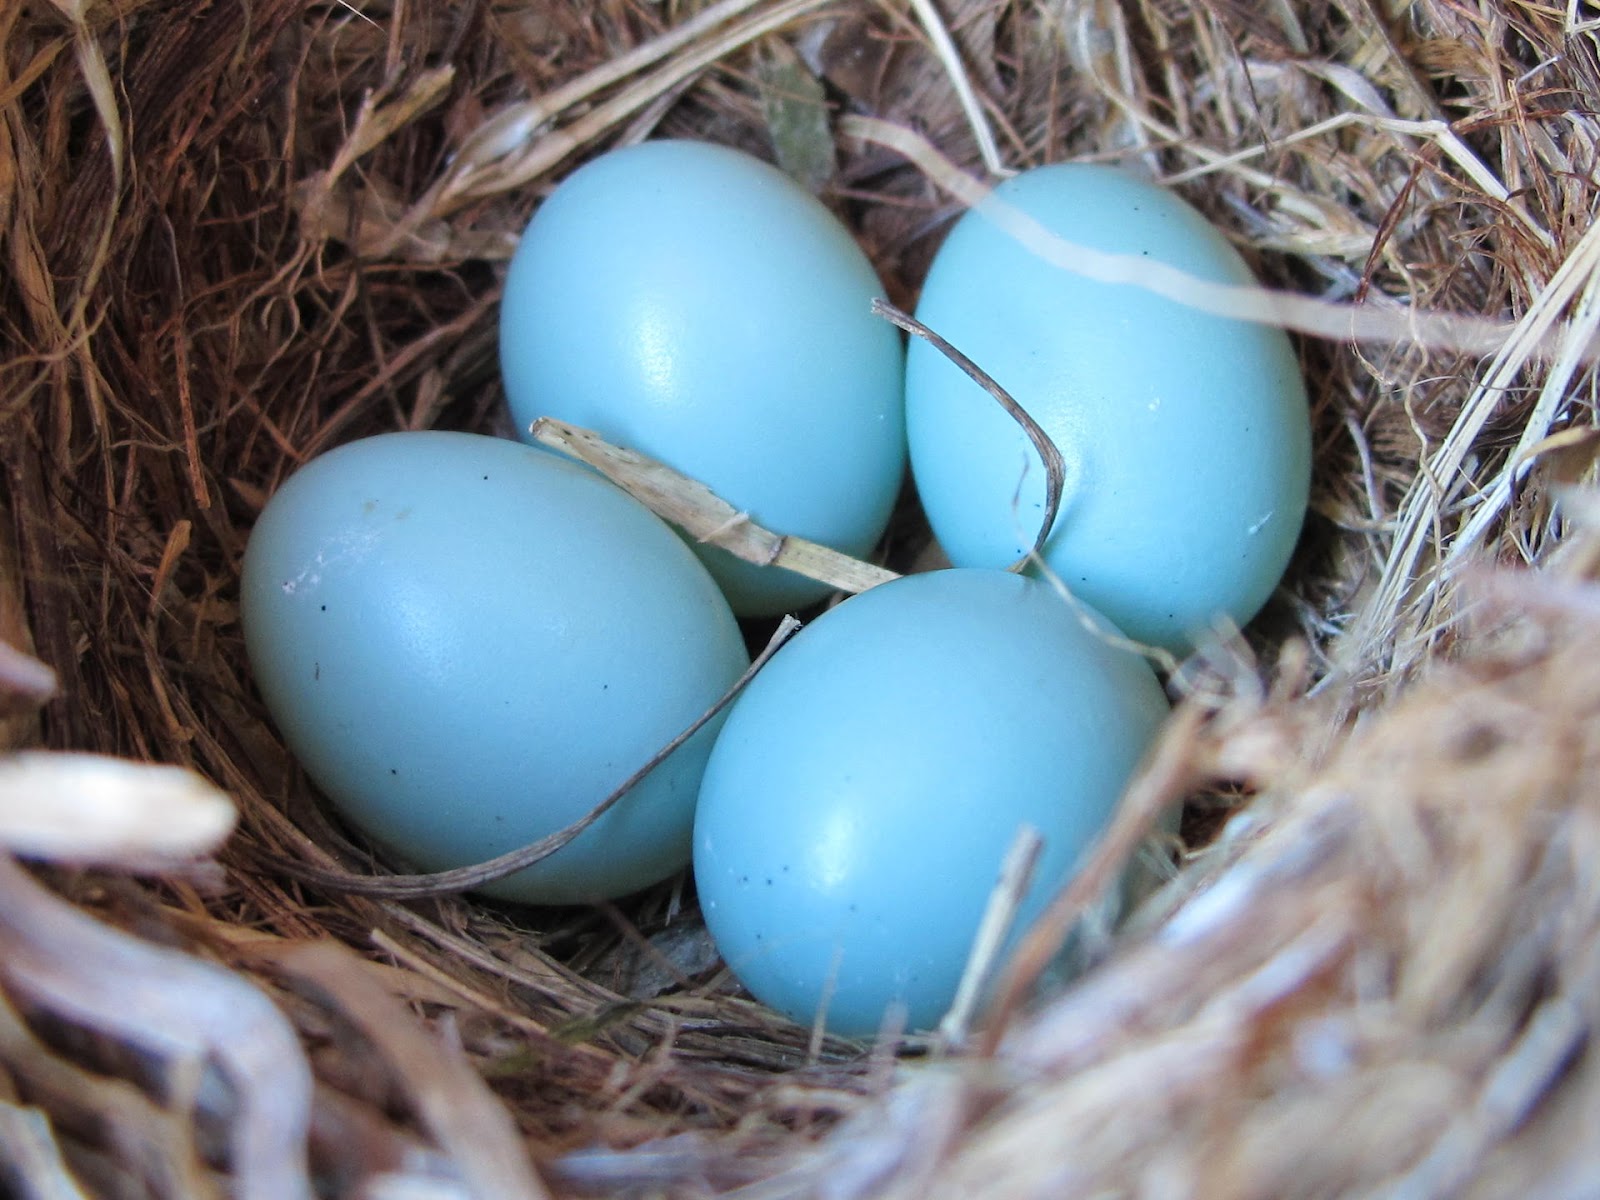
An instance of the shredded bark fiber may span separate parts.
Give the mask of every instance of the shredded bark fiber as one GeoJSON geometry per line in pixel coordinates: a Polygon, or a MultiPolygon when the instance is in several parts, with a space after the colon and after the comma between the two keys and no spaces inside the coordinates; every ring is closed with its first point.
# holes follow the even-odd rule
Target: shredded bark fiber
{"type": "MultiPolygon", "coordinates": [[[[776,1196],[1571,1196],[1600,1188],[1600,1066],[1590,1048],[1600,1007],[1600,501],[1594,492],[1600,10],[1579,0],[837,0],[530,0],[456,4],[0,0],[0,739],[20,752],[0,760],[0,1192],[26,1197],[776,1196]],[[1095,863],[1005,970],[1000,1001],[959,1044],[853,1045],[790,1026],[742,995],[714,956],[681,882],[596,910],[530,913],[459,897],[401,902],[308,885],[293,867],[375,874],[384,864],[332,821],[278,739],[248,678],[238,621],[239,557],[260,506],[298,464],[345,439],[386,429],[442,427],[506,433],[493,344],[500,272],[529,213],[566,171],[611,145],[656,135],[709,138],[777,160],[822,189],[906,310],[948,224],[996,172],[1064,158],[1119,162],[1176,186],[1241,247],[1296,335],[1313,400],[1313,509],[1292,572],[1263,616],[1177,673],[1183,703],[1095,863]],[[1074,986],[1037,988],[1044,960],[1168,801],[1188,801],[1180,869],[1074,986]]],[[[908,569],[927,537],[911,505],[890,533],[888,565],[908,569]]]]}

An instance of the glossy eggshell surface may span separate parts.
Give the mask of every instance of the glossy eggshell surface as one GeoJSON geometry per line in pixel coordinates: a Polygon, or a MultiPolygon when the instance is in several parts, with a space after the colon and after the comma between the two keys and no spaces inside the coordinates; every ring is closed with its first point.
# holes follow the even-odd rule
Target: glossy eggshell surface
{"type": "Polygon", "coordinates": [[[1020,919],[1029,921],[1071,873],[1102,827],[1168,708],[1162,690],[1147,663],[1089,630],[1077,609],[1046,583],[997,571],[957,569],[905,577],[845,601],[797,634],[736,700],[706,769],[695,826],[695,876],[704,918],[727,964],[758,999],[807,1024],[826,998],[826,1025],[845,1035],[871,1035],[894,1003],[904,1004],[913,1030],[935,1026],[951,1001],[1003,858],[1024,823],[1044,833],[1044,854],[1020,919]]]}
{"type": "MultiPolygon", "coordinates": [[[[1221,614],[1241,625],[1259,611],[1285,570],[1302,525],[1309,487],[1310,435],[1307,399],[1294,350],[1282,330],[1208,315],[1134,286],[1095,282],[1051,264],[978,210],[961,217],[936,255],[916,315],[991,374],[1046,429],[1066,460],[1065,495],[1044,555],[1061,580],[1135,639],[1181,652],[1221,614]]],[[[957,566],[1006,566],[1030,547],[1043,515],[1044,467],[1020,429],[991,399],[926,343],[910,347],[907,369],[907,422],[913,476],[937,538],[957,566]]],[[[1239,255],[1201,215],[1173,193],[1103,165],[1063,164],[1026,171],[997,187],[993,199],[1060,237],[1093,249],[1149,258],[1211,281],[1248,285],[1253,278],[1239,255]]]]}
{"type": "MultiPolygon", "coordinates": [[[[576,170],[538,209],[517,248],[506,280],[500,318],[500,349],[505,389],[519,431],[543,414],[597,430],[609,440],[666,462],[702,482],[776,532],[799,535],[861,557],[870,553],[883,530],[904,474],[903,353],[898,331],[868,311],[882,287],[864,254],[824,206],[778,170],[744,153],[705,143],[659,140],[612,151],[576,170]]],[[[757,567],[708,546],[702,554],[740,615],[776,614],[819,601],[828,588],[787,571],[757,567]]]]}
{"type": "MultiPolygon", "coordinates": [[[[711,705],[749,662],[736,623],[714,583],[680,539],[653,514],[594,473],[517,442],[460,433],[413,431],[358,440],[311,461],[277,490],[256,524],[245,557],[242,586],[244,632],[255,680],[291,751],[349,821],[420,868],[438,870],[479,862],[559,830],[584,814],[711,705]]],[[[688,863],[695,795],[712,736],[709,729],[675,754],[577,840],[537,865],[483,890],[522,902],[563,903],[617,896],[657,881],[688,863]]]]}

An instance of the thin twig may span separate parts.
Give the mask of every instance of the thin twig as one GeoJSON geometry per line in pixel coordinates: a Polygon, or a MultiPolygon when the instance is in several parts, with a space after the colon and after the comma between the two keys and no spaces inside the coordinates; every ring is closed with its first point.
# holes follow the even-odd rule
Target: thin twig
{"type": "Polygon", "coordinates": [[[964,1045],[985,986],[989,983],[994,967],[1015,923],[1017,914],[1032,882],[1044,842],[1039,830],[1025,825],[1017,834],[1002,863],[998,879],[989,899],[954,999],[938,1028],[939,1043],[942,1049],[959,1049],[964,1045]]]}
{"type": "Polygon", "coordinates": [[[1046,491],[1043,517],[1031,549],[1008,569],[1017,573],[1043,555],[1043,550],[1058,515],[1064,488],[1065,462],[1058,448],[1045,430],[1010,394],[968,357],[937,333],[919,321],[880,299],[873,299],[872,311],[904,330],[927,341],[990,395],[1021,428],[1043,460],[1046,474],[1046,491]]]}

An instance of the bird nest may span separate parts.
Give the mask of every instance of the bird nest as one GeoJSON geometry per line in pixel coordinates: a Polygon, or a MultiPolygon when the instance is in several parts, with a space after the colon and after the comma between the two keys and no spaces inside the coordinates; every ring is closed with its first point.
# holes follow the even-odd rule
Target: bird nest
{"type": "MultiPolygon", "coordinates": [[[[0,223],[4,243],[0,559],[0,847],[0,1174],[0,1189],[21,1197],[1006,1196],[1574,1195],[1600,1179],[1600,1066],[1588,1049],[1600,998],[1600,511],[1594,492],[1600,11],[1582,0],[1272,0],[719,0],[182,4],[161,0],[0,1],[0,223]],[[1064,159],[1120,163],[1175,187],[1243,250],[1296,339],[1312,398],[1312,510],[1293,566],[1267,610],[1240,636],[1217,639],[1172,675],[1176,712],[1094,857],[1000,970],[996,1003],[945,1040],[849,1043],[789,1024],[746,997],[718,962],[682,880],[610,906],[538,912],[453,896],[353,895],[327,879],[384,870],[372,851],[331,820],[271,726],[245,667],[238,617],[239,560],[264,500],[298,464],[341,441],[382,430],[439,427],[506,433],[493,324],[504,265],[530,212],[565,173],[605,147],[659,135],[715,140],[775,160],[820,193],[849,225],[904,309],[949,223],[999,171],[1064,159]],[[1165,804],[1185,808],[1175,872],[1116,935],[1084,934],[1091,968],[1070,985],[1044,983],[1053,950],[1106,891],[1165,804]]],[[[884,551],[897,567],[914,562],[927,531],[908,502],[884,551]]]]}

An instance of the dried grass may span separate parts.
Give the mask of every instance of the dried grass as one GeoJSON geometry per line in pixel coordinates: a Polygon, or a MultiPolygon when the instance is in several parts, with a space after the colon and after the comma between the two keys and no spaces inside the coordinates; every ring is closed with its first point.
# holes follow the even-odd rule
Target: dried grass
{"type": "MultiPolygon", "coordinates": [[[[175,867],[149,820],[81,845],[70,820],[11,822],[82,793],[68,760],[30,759],[5,784],[0,841],[44,861],[30,874],[0,860],[0,1176],[20,1196],[802,1195],[1572,1196],[1599,1179],[1600,1067],[1587,1051],[1600,1006],[1600,601],[1593,496],[1564,490],[1592,476],[1600,238],[1595,232],[1600,16],[1580,0],[1272,0],[939,0],[924,2],[551,0],[453,5],[0,1],[0,405],[8,532],[0,567],[4,739],[185,767],[235,798],[239,827],[214,858],[175,867]],[[964,173],[1074,157],[1124,162],[1169,180],[1233,236],[1269,286],[1359,315],[1379,336],[1301,339],[1317,429],[1314,512],[1290,579],[1248,636],[1184,671],[1190,699],[1113,841],[1130,846],[1153,803],[1188,796],[1189,861],[1115,953],[1074,989],[993,1015],[974,1046],[937,1058],[818,1041],[738,997],[670,885],[613,910],[527,915],[455,898],[403,903],[310,888],[271,862],[367,872],[372,857],[328,822],[268,724],[243,667],[235,587],[245,536],[266,495],[307,456],[362,432],[436,425],[502,431],[493,348],[498,263],[539,196],[577,161],[619,138],[701,136],[771,154],[755,49],[775,35],[795,45],[838,104],[832,193],[904,308],[958,202],[874,131],[911,130],[964,173]],[[1408,334],[1421,313],[1468,318],[1422,344],[1408,334]]],[[[1022,955],[1007,994],[1026,1001],[1038,956],[1022,955]]],[[[1059,906],[1066,921],[1093,899],[1084,884],[1059,906]]],[[[170,803],[210,796],[185,774],[170,803]]],[[[161,808],[135,767],[122,785],[161,808]]]]}

